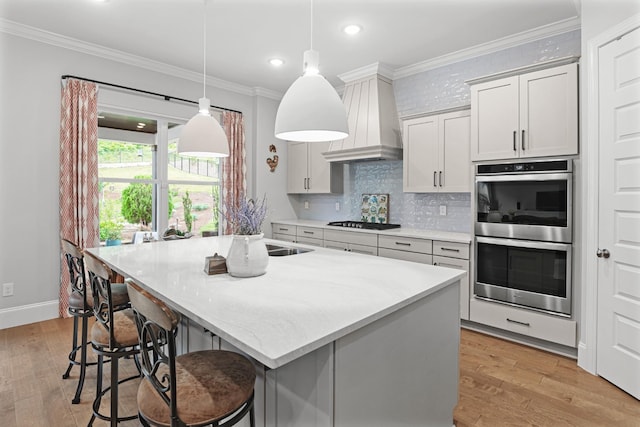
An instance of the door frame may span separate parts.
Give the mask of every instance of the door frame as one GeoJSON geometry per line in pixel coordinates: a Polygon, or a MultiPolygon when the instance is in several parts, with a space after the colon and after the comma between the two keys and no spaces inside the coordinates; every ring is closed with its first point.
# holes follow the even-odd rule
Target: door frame
{"type": "Polygon", "coordinates": [[[599,49],[609,43],[640,27],[640,13],[610,28],[588,41],[586,55],[586,67],[588,74],[586,84],[586,116],[587,122],[586,137],[583,141],[582,148],[582,159],[583,167],[581,191],[583,219],[581,229],[580,259],[581,271],[581,290],[582,297],[580,317],[580,339],[578,345],[578,365],[592,374],[597,375],[597,319],[598,265],[595,255],[598,248],[598,234],[592,230],[598,230],[599,218],[598,214],[599,204],[598,191],[588,191],[599,187],[599,135],[600,127],[598,119],[599,115],[599,49]]]}

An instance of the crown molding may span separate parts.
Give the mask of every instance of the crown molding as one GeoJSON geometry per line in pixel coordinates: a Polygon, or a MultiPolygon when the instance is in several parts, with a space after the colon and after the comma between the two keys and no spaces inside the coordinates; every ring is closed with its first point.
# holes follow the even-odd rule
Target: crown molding
{"type": "Polygon", "coordinates": [[[343,82],[347,83],[364,78],[367,78],[377,74],[386,78],[392,81],[395,71],[389,65],[379,62],[375,62],[375,63],[361,67],[351,71],[340,74],[338,76],[343,82]]]}
{"type": "MultiPolygon", "coordinates": [[[[126,64],[195,82],[202,83],[203,77],[201,73],[196,72],[139,56],[130,54],[117,50],[51,32],[0,18],[0,31],[20,37],[94,56],[109,60],[126,64]]],[[[207,76],[207,85],[248,96],[254,96],[255,89],[242,85],[211,76],[207,76]]],[[[273,91],[272,96],[278,93],[273,91]]],[[[278,100],[283,96],[279,95],[278,100]]]]}
{"type": "Polygon", "coordinates": [[[257,96],[259,96],[279,101],[282,99],[283,95],[282,93],[273,90],[260,87],[254,87],[252,90],[252,95],[257,96]]]}
{"type": "Polygon", "coordinates": [[[447,54],[431,59],[396,69],[393,75],[393,80],[399,79],[447,65],[480,56],[528,43],[580,29],[581,25],[580,18],[574,17],[513,35],[447,54]]]}

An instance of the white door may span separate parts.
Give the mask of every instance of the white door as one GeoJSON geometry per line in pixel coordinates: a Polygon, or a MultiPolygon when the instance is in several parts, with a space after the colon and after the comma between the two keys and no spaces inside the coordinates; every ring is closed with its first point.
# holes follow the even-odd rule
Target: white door
{"type": "Polygon", "coordinates": [[[287,177],[287,193],[307,193],[307,188],[308,167],[307,162],[307,142],[291,142],[288,144],[287,177]]]}
{"type": "Polygon", "coordinates": [[[599,184],[598,285],[597,373],[640,400],[640,28],[620,38],[602,47],[599,52],[599,108],[600,124],[599,145],[600,167],[599,184]]]}
{"type": "Polygon", "coordinates": [[[403,188],[404,192],[433,192],[438,191],[437,184],[438,156],[438,116],[427,117],[408,120],[404,123],[403,170],[403,188]]]}

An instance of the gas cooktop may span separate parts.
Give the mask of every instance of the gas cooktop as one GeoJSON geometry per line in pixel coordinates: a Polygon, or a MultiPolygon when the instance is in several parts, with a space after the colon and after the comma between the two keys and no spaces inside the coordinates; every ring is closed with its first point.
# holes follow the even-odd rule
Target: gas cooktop
{"type": "Polygon", "coordinates": [[[396,228],[400,228],[400,224],[374,223],[365,222],[357,221],[337,221],[333,222],[330,222],[326,225],[333,226],[352,228],[367,229],[378,230],[384,230],[396,228]]]}

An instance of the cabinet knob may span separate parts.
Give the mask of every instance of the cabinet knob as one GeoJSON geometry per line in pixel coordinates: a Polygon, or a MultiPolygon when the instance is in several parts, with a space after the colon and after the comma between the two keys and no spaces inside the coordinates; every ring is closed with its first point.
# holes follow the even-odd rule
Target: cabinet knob
{"type": "Polygon", "coordinates": [[[606,259],[610,257],[610,252],[606,249],[598,249],[596,255],[600,258],[604,258],[606,259]]]}

